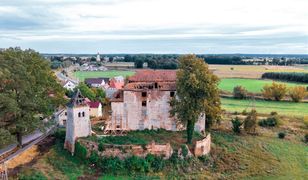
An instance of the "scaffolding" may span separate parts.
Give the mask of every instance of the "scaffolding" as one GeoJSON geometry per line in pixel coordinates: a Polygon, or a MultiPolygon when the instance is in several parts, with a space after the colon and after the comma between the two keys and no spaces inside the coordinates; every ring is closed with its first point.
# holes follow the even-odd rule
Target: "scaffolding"
{"type": "Polygon", "coordinates": [[[3,162],[0,166],[0,180],[8,180],[8,175],[6,162],[3,162]]]}

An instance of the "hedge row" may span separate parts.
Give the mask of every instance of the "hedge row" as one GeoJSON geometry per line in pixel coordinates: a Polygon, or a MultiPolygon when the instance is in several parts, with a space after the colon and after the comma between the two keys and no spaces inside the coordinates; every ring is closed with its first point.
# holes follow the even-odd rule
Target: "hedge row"
{"type": "Polygon", "coordinates": [[[262,78],[277,80],[288,81],[304,83],[308,83],[308,73],[289,72],[288,72],[267,72],[262,75],[262,78]]]}

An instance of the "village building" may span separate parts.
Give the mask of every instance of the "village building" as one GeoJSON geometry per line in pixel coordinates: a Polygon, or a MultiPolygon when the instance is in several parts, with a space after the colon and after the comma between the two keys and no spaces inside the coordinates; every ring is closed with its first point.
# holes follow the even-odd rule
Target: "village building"
{"type": "Polygon", "coordinates": [[[86,137],[91,135],[91,125],[90,118],[89,105],[85,102],[85,98],[84,98],[79,90],[78,89],[76,93],[74,96],[68,104],[67,107],[67,113],[66,134],[64,146],[67,150],[68,150],[73,154],[74,154],[75,146],[75,142],[78,137],[86,137]]]}
{"type": "Polygon", "coordinates": [[[86,84],[90,87],[94,87],[96,88],[109,86],[109,78],[86,78],[85,80],[85,84],[86,84]]]}
{"type": "Polygon", "coordinates": [[[87,102],[87,103],[89,106],[89,111],[90,117],[101,117],[102,115],[102,104],[98,101],[90,101],[92,102],[87,102]]]}
{"type": "Polygon", "coordinates": [[[63,127],[67,126],[66,125],[67,119],[67,112],[66,108],[64,109],[63,109],[59,111],[55,114],[55,120],[58,125],[58,126],[63,127]]]}
{"type": "Polygon", "coordinates": [[[111,99],[113,97],[114,93],[123,88],[124,86],[124,77],[122,76],[117,76],[115,77],[110,79],[109,83],[109,87],[105,88],[106,98],[111,99]]]}
{"type": "MultiPolygon", "coordinates": [[[[176,96],[176,71],[172,70],[139,70],[135,75],[128,78],[128,82],[123,89],[118,91],[110,101],[111,103],[111,117],[107,124],[106,131],[128,131],[133,130],[156,129],[162,128],[168,130],[176,131],[185,128],[175,118],[170,115],[171,106],[170,105],[170,100],[176,96]]],[[[204,130],[205,122],[205,115],[201,115],[195,126],[195,130],[200,132],[204,130]]]]}
{"type": "Polygon", "coordinates": [[[76,88],[77,84],[76,82],[69,80],[68,80],[64,82],[63,87],[68,90],[72,91],[76,88]]]}

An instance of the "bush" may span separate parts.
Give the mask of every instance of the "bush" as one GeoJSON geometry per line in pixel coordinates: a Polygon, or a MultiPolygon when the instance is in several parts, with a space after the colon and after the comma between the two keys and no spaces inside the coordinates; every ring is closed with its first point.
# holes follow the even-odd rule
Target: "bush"
{"type": "Polygon", "coordinates": [[[240,86],[235,86],[237,87],[234,87],[233,91],[233,95],[235,99],[242,99],[246,98],[248,93],[246,89],[244,87],[240,86]]]}
{"type": "Polygon", "coordinates": [[[303,122],[306,128],[308,128],[308,116],[305,116],[303,120],[303,122]]]}
{"type": "Polygon", "coordinates": [[[65,129],[59,129],[56,131],[55,132],[53,135],[55,138],[61,142],[64,142],[65,140],[66,133],[65,129]]]}
{"type": "Polygon", "coordinates": [[[100,159],[100,157],[97,152],[93,151],[92,150],[90,157],[89,158],[89,162],[93,164],[98,164],[98,163],[100,159]]]}
{"type": "Polygon", "coordinates": [[[119,174],[125,171],[126,171],[125,165],[124,161],[121,160],[117,157],[102,157],[99,162],[98,165],[103,171],[104,173],[119,174]]]}
{"type": "Polygon", "coordinates": [[[256,132],[257,118],[257,114],[256,110],[251,110],[251,111],[245,119],[244,122],[244,128],[247,133],[254,133],[256,132]]]}
{"type": "Polygon", "coordinates": [[[242,113],[242,115],[247,115],[248,114],[246,110],[243,110],[242,113]]]}
{"type": "Polygon", "coordinates": [[[81,159],[86,159],[87,157],[87,149],[78,142],[76,142],[75,145],[75,155],[81,159]]]}
{"type": "Polygon", "coordinates": [[[263,88],[262,91],[263,97],[266,99],[271,99],[269,100],[275,99],[273,100],[279,101],[284,98],[287,93],[287,88],[285,84],[281,84],[273,82],[271,85],[266,84],[263,88]]]}
{"type": "Polygon", "coordinates": [[[278,134],[278,138],[283,139],[285,138],[286,134],[285,132],[279,132],[278,134]]]}
{"type": "Polygon", "coordinates": [[[98,145],[98,151],[102,151],[100,152],[104,151],[104,145],[101,141],[98,145]]]}
{"type": "Polygon", "coordinates": [[[157,172],[162,171],[165,166],[165,162],[162,157],[151,155],[153,154],[148,154],[145,159],[146,159],[146,160],[150,166],[152,170],[152,171],[157,172]]]}
{"type": "Polygon", "coordinates": [[[280,119],[279,119],[278,115],[271,115],[271,116],[264,120],[259,121],[259,122],[258,124],[263,127],[274,127],[279,125],[279,123],[280,119]]]}
{"type": "Polygon", "coordinates": [[[307,143],[308,143],[308,134],[305,134],[304,138],[304,142],[307,143]]]}
{"type": "Polygon", "coordinates": [[[289,96],[291,97],[292,101],[297,102],[299,102],[306,97],[307,94],[306,89],[304,86],[296,86],[289,89],[289,96]]]}
{"type": "Polygon", "coordinates": [[[181,146],[182,152],[183,157],[185,158],[188,154],[188,150],[186,146],[187,145],[182,144],[181,146]]]}
{"type": "Polygon", "coordinates": [[[128,172],[132,173],[139,172],[144,173],[149,172],[149,166],[148,162],[144,159],[136,156],[132,156],[125,159],[125,166],[128,171],[128,172]]]}
{"type": "Polygon", "coordinates": [[[233,132],[234,132],[239,134],[241,130],[240,127],[242,126],[243,122],[242,123],[238,117],[236,117],[236,118],[231,120],[232,124],[232,128],[233,132]]]}

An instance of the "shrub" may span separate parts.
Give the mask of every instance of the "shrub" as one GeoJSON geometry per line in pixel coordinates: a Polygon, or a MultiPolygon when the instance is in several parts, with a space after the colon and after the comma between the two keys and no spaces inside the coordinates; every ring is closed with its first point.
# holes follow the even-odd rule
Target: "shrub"
{"type": "Polygon", "coordinates": [[[273,82],[271,85],[266,84],[263,88],[262,91],[263,97],[266,99],[273,99],[277,101],[279,101],[284,98],[287,92],[287,88],[285,84],[281,84],[273,82]]]}
{"type": "Polygon", "coordinates": [[[305,116],[303,122],[305,125],[307,129],[308,127],[308,116],[305,116]]]}
{"type": "Polygon", "coordinates": [[[104,151],[104,145],[101,141],[98,145],[98,151],[102,151],[100,152],[104,151]]]}
{"type": "Polygon", "coordinates": [[[242,115],[247,115],[248,114],[246,110],[243,110],[242,113],[242,115]]]}
{"type": "Polygon", "coordinates": [[[163,169],[165,166],[165,162],[162,157],[151,155],[153,154],[148,154],[145,159],[146,159],[146,160],[150,166],[151,168],[154,172],[158,172],[162,170],[163,170],[163,169]]]}
{"type": "Polygon", "coordinates": [[[241,130],[240,127],[242,126],[243,122],[242,123],[238,117],[237,117],[231,120],[232,124],[232,128],[233,132],[238,133],[239,134],[241,130]]]}
{"type": "Polygon", "coordinates": [[[244,128],[247,133],[254,133],[256,132],[257,118],[257,114],[256,110],[251,110],[251,111],[245,119],[244,122],[244,128]]]}
{"type": "Polygon", "coordinates": [[[121,160],[117,157],[102,157],[99,162],[98,165],[103,171],[103,172],[108,173],[115,174],[119,174],[125,171],[126,170],[125,166],[125,162],[121,160]]]}
{"type": "Polygon", "coordinates": [[[235,86],[233,90],[233,94],[234,98],[238,99],[242,99],[246,98],[248,93],[246,89],[244,87],[240,86],[235,86]]]}
{"type": "Polygon", "coordinates": [[[188,154],[188,150],[186,146],[187,145],[182,144],[181,146],[182,152],[183,157],[185,158],[188,154]]]}
{"type": "Polygon", "coordinates": [[[136,156],[132,156],[125,159],[125,166],[128,171],[128,172],[132,173],[139,172],[144,173],[149,172],[149,165],[147,161],[143,158],[140,158],[136,156]]]}
{"type": "Polygon", "coordinates": [[[56,139],[62,142],[66,141],[65,140],[66,133],[65,129],[59,129],[56,131],[55,132],[53,135],[56,139]]]}
{"type": "Polygon", "coordinates": [[[199,156],[198,159],[205,164],[209,164],[210,160],[210,156],[206,155],[202,155],[204,156],[199,156]]]}
{"type": "Polygon", "coordinates": [[[289,89],[289,96],[291,97],[292,101],[297,102],[303,101],[301,100],[304,99],[307,94],[306,89],[304,86],[296,86],[289,89]]]}
{"type": "Polygon", "coordinates": [[[86,159],[87,157],[87,149],[78,142],[76,142],[75,145],[75,155],[81,159],[86,159]]]}
{"type": "Polygon", "coordinates": [[[98,163],[100,159],[100,158],[97,152],[96,151],[92,151],[90,157],[89,156],[89,161],[94,164],[98,164],[98,163]]]}
{"type": "Polygon", "coordinates": [[[286,133],[284,132],[279,132],[278,134],[278,138],[283,139],[284,139],[284,138],[286,135],[286,133]]]}
{"type": "Polygon", "coordinates": [[[263,127],[274,127],[279,125],[279,122],[280,120],[278,115],[274,113],[271,113],[271,116],[266,119],[259,121],[259,123],[258,124],[263,127]]]}
{"type": "Polygon", "coordinates": [[[304,142],[307,143],[308,143],[308,134],[305,134],[304,138],[304,142]]]}

